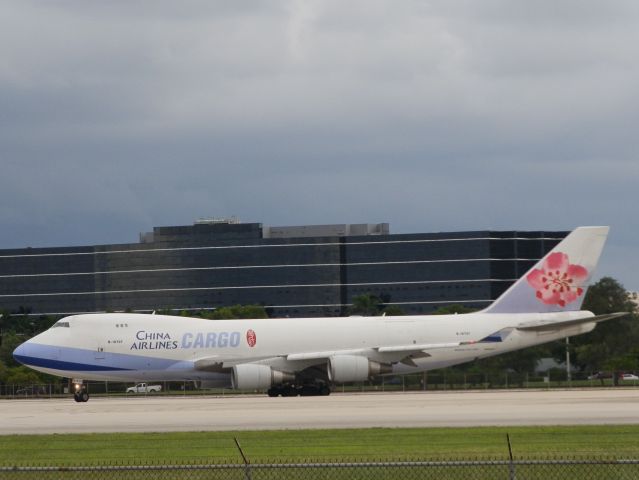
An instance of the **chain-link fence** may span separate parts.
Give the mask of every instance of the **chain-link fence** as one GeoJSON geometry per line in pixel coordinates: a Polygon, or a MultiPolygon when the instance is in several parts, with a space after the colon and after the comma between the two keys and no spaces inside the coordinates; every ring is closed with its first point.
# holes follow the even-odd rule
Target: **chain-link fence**
{"type": "MultiPolygon", "coordinates": [[[[370,381],[333,385],[333,392],[370,392],[466,390],[480,390],[518,388],[518,389],[565,388],[639,387],[639,380],[622,380],[615,386],[612,378],[594,375],[574,374],[569,382],[564,372],[551,372],[544,375],[507,373],[500,374],[466,373],[452,371],[385,377],[370,381]]],[[[205,389],[199,388],[196,382],[156,382],[160,387],[159,391],[140,393],[126,393],[131,384],[116,382],[84,382],[91,396],[111,396],[115,397],[151,395],[155,396],[168,395],[221,395],[243,393],[256,393],[255,391],[243,392],[221,388],[205,389]]],[[[8,384],[0,385],[0,398],[9,399],[38,398],[49,398],[69,396],[73,386],[66,383],[55,384],[8,384]]]]}
{"type": "Polygon", "coordinates": [[[147,479],[175,479],[270,480],[295,479],[305,480],[362,479],[461,479],[465,480],[480,479],[501,479],[514,480],[535,479],[546,480],[578,478],[582,480],[617,479],[639,479],[639,459],[600,459],[594,460],[572,459],[543,459],[539,460],[511,460],[392,462],[315,463],[207,464],[185,465],[127,465],[50,467],[42,466],[0,467],[0,478],[9,480],[28,479],[56,480],[79,479],[124,479],[128,480],[147,479]]]}
{"type": "MultiPolygon", "coordinates": [[[[155,389],[138,393],[127,392],[127,389],[133,385],[132,383],[108,382],[84,382],[84,386],[92,396],[107,396],[111,397],[173,395],[219,395],[230,394],[233,390],[220,388],[212,389],[199,389],[193,381],[177,382],[156,382],[160,389],[155,389]]],[[[0,398],[9,399],[40,398],[57,398],[70,397],[74,389],[73,385],[67,382],[59,382],[54,384],[8,384],[0,385],[0,398]]]]}

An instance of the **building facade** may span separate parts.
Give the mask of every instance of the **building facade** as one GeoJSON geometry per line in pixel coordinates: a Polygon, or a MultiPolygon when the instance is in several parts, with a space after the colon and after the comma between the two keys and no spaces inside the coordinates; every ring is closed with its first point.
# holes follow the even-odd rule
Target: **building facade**
{"type": "Polygon", "coordinates": [[[271,316],[344,316],[354,296],[366,294],[376,295],[386,304],[397,305],[410,314],[429,313],[444,305],[459,304],[474,308],[484,308],[563,238],[569,232],[519,231],[484,231],[404,234],[391,234],[387,223],[378,224],[266,227],[261,224],[214,220],[199,222],[191,226],[160,227],[140,236],[140,243],[78,247],[0,249],[0,309],[11,313],[52,314],[130,310],[134,311],[208,309],[237,304],[263,304],[271,316]]]}

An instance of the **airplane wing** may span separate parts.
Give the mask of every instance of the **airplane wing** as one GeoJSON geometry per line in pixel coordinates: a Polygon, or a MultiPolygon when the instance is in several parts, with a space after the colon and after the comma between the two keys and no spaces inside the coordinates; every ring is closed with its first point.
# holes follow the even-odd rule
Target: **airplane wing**
{"type": "Polygon", "coordinates": [[[221,373],[227,371],[229,371],[229,367],[225,367],[223,360],[217,356],[208,357],[199,359],[194,362],[194,368],[199,371],[214,372],[221,373]]]}
{"type": "Polygon", "coordinates": [[[451,348],[459,346],[464,343],[458,342],[453,342],[451,343],[425,344],[411,344],[399,346],[379,347],[376,350],[381,353],[408,352],[413,352],[422,351],[445,348],[451,348]]]}
{"type": "Polygon", "coordinates": [[[286,355],[286,360],[291,361],[320,360],[323,360],[331,357],[337,355],[365,355],[367,352],[371,352],[371,349],[355,349],[351,350],[334,350],[317,352],[313,352],[290,354],[286,355]]]}
{"type": "Polygon", "coordinates": [[[420,358],[431,357],[429,351],[440,349],[453,348],[474,343],[473,341],[469,341],[465,342],[440,343],[436,344],[411,344],[400,346],[380,347],[376,350],[381,353],[397,353],[401,354],[401,358],[399,358],[399,362],[408,366],[417,367],[417,365],[414,360],[420,358]]]}
{"type": "Polygon", "coordinates": [[[286,356],[286,360],[293,362],[300,361],[312,361],[309,363],[319,363],[324,361],[331,357],[338,355],[348,355],[363,356],[374,359],[383,353],[389,363],[396,363],[398,362],[413,366],[417,366],[412,359],[432,356],[427,351],[445,348],[452,348],[467,344],[474,342],[453,342],[451,343],[412,344],[380,347],[365,349],[315,352],[307,353],[290,354],[286,356]]]}
{"type": "Polygon", "coordinates": [[[444,348],[450,348],[462,345],[462,343],[456,342],[454,343],[424,344],[412,344],[392,346],[378,347],[370,349],[338,350],[291,354],[287,355],[286,359],[290,361],[307,360],[323,360],[336,355],[367,355],[373,353],[396,353],[407,354],[413,352],[424,352],[430,350],[444,348]]]}
{"type": "Polygon", "coordinates": [[[393,363],[399,362],[413,364],[411,359],[431,356],[428,352],[436,349],[451,348],[473,343],[475,342],[454,342],[448,343],[412,344],[343,350],[334,350],[286,354],[277,357],[248,359],[226,359],[216,356],[201,358],[193,362],[196,370],[208,372],[229,372],[236,364],[259,362],[257,363],[287,362],[292,370],[298,371],[324,362],[331,357],[342,355],[349,355],[373,358],[384,355],[386,361],[393,363]]]}
{"type": "Polygon", "coordinates": [[[597,323],[628,315],[628,312],[618,312],[616,313],[606,314],[562,321],[539,321],[525,322],[518,325],[515,328],[522,331],[545,331],[556,330],[572,326],[588,323],[597,323]]]}

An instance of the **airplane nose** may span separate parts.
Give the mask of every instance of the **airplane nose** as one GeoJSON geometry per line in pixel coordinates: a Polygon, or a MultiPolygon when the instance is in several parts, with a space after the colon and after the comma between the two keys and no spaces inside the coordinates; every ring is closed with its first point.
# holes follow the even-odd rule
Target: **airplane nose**
{"type": "Polygon", "coordinates": [[[28,345],[28,342],[24,342],[16,348],[13,352],[13,356],[16,361],[20,363],[24,363],[23,359],[24,360],[27,356],[28,345]]]}

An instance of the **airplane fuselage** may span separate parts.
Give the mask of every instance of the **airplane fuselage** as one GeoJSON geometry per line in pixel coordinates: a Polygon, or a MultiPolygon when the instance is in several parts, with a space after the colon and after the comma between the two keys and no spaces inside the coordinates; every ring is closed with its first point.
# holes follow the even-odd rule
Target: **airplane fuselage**
{"type": "Polygon", "coordinates": [[[67,317],[20,347],[15,354],[18,360],[35,369],[59,376],[108,381],[180,380],[200,380],[220,386],[230,386],[230,367],[243,363],[263,364],[278,370],[295,372],[314,365],[325,364],[331,353],[360,355],[376,362],[392,365],[392,374],[403,374],[440,368],[539,344],[592,330],[594,323],[541,332],[527,332],[507,328],[527,321],[542,320],[546,317],[569,319],[593,315],[588,312],[572,311],[559,314],[490,314],[482,313],[451,315],[390,317],[291,318],[240,320],[208,320],[171,316],[139,314],[95,314],[67,317]],[[427,346],[428,354],[402,363],[405,352],[392,349],[398,345],[407,350],[412,346],[427,346]],[[489,336],[501,331],[497,339],[489,336]]]}

